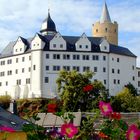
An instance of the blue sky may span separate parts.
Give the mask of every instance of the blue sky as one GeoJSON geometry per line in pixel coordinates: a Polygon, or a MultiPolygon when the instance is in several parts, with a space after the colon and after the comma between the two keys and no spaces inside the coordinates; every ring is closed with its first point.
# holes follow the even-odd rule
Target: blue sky
{"type": "MultiPolygon", "coordinates": [[[[48,8],[50,8],[51,14],[52,19],[55,21],[57,29],[62,35],[76,35],[80,36],[84,31],[88,36],[92,36],[91,32],[92,26],[96,21],[99,21],[101,14],[104,0],[25,0],[0,0],[0,34],[1,32],[0,39],[0,51],[7,45],[9,41],[16,40],[20,36],[25,38],[29,38],[34,36],[36,32],[39,32],[42,22],[47,16],[48,8]]],[[[106,0],[111,18],[112,21],[117,21],[119,25],[119,45],[129,48],[134,54],[138,56],[136,65],[140,67],[140,0],[106,0]]]]}

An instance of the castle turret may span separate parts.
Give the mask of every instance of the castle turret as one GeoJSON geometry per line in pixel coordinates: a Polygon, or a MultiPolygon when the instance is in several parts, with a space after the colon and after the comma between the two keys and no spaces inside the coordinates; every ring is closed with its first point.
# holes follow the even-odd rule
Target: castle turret
{"type": "Polygon", "coordinates": [[[109,43],[113,44],[118,45],[118,25],[116,21],[114,21],[114,24],[111,20],[107,6],[107,5],[105,1],[103,8],[103,10],[101,16],[100,21],[96,22],[92,27],[92,33],[94,37],[105,37],[109,43]]]}
{"type": "Polygon", "coordinates": [[[49,10],[48,11],[48,17],[43,21],[40,32],[41,32],[42,35],[55,35],[57,31],[56,32],[56,27],[54,22],[51,18],[49,10]]]}

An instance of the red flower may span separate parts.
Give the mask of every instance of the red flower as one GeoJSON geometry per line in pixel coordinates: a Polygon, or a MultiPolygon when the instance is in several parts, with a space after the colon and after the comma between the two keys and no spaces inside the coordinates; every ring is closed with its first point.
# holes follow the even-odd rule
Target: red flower
{"type": "Polygon", "coordinates": [[[102,101],[99,102],[99,107],[101,111],[104,116],[109,116],[113,111],[111,106],[110,103],[106,103],[102,101]]]}
{"type": "Polygon", "coordinates": [[[126,134],[127,140],[138,140],[140,137],[140,130],[138,130],[137,126],[133,124],[129,127],[129,128],[126,134]]]}
{"type": "Polygon", "coordinates": [[[83,91],[85,92],[89,92],[89,91],[93,90],[93,85],[85,85],[87,86],[83,87],[83,91]]]}
{"type": "Polygon", "coordinates": [[[47,105],[47,111],[50,113],[55,113],[57,108],[57,105],[53,103],[51,103],[47,105]]]}
{"type": "Polygon", "coordinates": [[[2,131],[9,132],[12,133],[16,131],[12,128],[5,126],[1,126],[0,129],[2,131]]]}
{"type": "Polygon", "coordinates": [[[102,132],[99,132],[98,135],[99,137],[105,139],[109,137],[102,132]]]}
{"type": "Polygon", "coordinates": [[[109,116],[113,119],[120,120],[121,118],[121,114],[117,112],[114,112],[109,116]]]}
{"type": "Polygon", "coordinates": [[[74,126],[73,123],[65,123],[67,124],[63,124],[61,127],[61,134],[64,135],[65,135],[69,138],[71,138],[78,133],[78,131],[77,127],[74,126]]]}

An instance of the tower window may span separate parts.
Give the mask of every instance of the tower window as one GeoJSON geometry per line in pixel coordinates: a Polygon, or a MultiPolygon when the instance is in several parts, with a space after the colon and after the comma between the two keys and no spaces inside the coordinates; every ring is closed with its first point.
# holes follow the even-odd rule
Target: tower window
{"type": "Polygon", "coordinates": [[[105,28],[105,32],[109,31],[107,30],[109,29],[105,28]]]}
{"type": "Polygon", "coordinates": [[[114,32],[116,33],[117,31],[115,28],[114,32]]]}

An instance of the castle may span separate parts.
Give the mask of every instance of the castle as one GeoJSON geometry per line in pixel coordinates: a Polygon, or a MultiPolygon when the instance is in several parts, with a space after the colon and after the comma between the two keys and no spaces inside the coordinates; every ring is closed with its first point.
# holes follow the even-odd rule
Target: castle
{"type": "Polygon", "coordinates": [[[50,12],[48,12],[48,17],[43,21],[40,32],[35,34],[34,37],[26,39],[19,36],[17,40],[9,43],[0,54],[0,95],[4,95],[7,94],[11,95],[13,99],[24,98],[43,97],[48,98],[52,98],[57,96],[57,90],[56,79],[60,70],[64,69],[68,71],[72,70],[76,70],[81,73],[87,70],[92,70],[95,74],[92,80],[100,80],[105,86],[108,90],[110,95],[114,95],[122,89],[125,84],[132,83],[136,87],[139,92],[140,88],[140,69],[136,67],[136,57],[128,48],[122,47],[118,45],[118,25],[116,21],[112,23],[109,13],[106,3],[105,2],[103,9],[100,20],[93,25],[92,26],[92,30],[93,36],[89,37],[84,33],[80,36],[64,36],[56,30],[56,26],[50,15],[50,12]]]}

